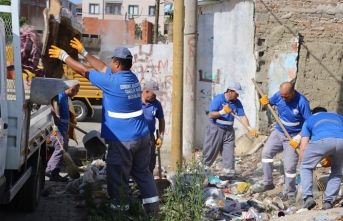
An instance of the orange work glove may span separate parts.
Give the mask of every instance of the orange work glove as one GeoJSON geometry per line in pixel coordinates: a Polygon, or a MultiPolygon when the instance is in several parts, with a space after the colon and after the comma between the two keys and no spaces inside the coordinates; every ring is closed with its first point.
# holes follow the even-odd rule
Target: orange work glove
{"type": "Polygon", "coordinates": [[[297,134],[299,135],[294,136],[292,139],[289,143],[295,150],[298,146],[299,146],[301,138],[301,135],[297,134]]]}
{"type": "Polygon", "coordinates": [[[223,109],[219,111],[220,115],[222,115],[229,114],[231,111],[231,109],[228,105],[228,104],[224,105],[223,104],[223,109]]]}
{"type": "Polygon", "coordinates": [[[249,130],[249,135],[252,136],[258,137],[258,132],[257,131],[253,129],[249,126],[248,128],[249,130]]]}
{"type": "Polygon", "coordinates": [[[268,100],[267,95],[265,95],[261,97],[260,100],[261,104],[264,106],[268,105],[269,103],[269,98],[268,100]]]}
{"type": "Polygon", "coordinates": [[[52,134],[55,136],[57,136],[58,131],[58,127],[54,125],[53,127],[52,134]]]}
{"type": "Polygon", "coordinates": [[[88,53],[84,48],[82,44],[78,39],[74,37],[70,42],[70,46],[77,50],[79,54],[81,54],[84,58],[88,53]]]}
{"type": "Polygon", "coordinates": [[[163,143],[163,136],[160,136],[160,137],[156,139],[155,144],[156,147],[161,148],[163,143]]]}
{"type": "Polygon", "coordinates": [[[320,162],[320,164],[324,167],[331,167],[332,163],[331,158],[330,157],[327,157],[323,158],[320,162]]]}

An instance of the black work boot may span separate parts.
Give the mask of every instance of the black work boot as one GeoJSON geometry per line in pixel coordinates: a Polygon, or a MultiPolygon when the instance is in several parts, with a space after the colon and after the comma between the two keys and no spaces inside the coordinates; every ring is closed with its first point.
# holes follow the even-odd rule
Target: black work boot
{"type": "Polygon", "coordinates": [[[302,207],[303,208],[308,208],[306,209],[311,210],[316,204],[315,199],[314,201],[313,196],[308,196],[308,197],[304,199],[304,203],[302,207]]]}
{"type": "Polygon", "coordinates": [[[332,209],[333,207],[331,203],[332,202],[326,201],[324,201],[323,206],[322,210],[323,208],[323,210],[332,209]]]}
{"type": "Polygon", "coordinates": [[[53,175],[51,174],[49,181],[62,182],[67,182],[68,181],[68,177],[63,177],[58,174],[59,175],[53,175]]]}
{"type": "Polygon", "coordinates": [[[259,193],[274,189],[275,187],[275,185],[273,184],[267,184],[269,185],[264,185],[254,188],[253,191],[255,193],[259,193]]]}

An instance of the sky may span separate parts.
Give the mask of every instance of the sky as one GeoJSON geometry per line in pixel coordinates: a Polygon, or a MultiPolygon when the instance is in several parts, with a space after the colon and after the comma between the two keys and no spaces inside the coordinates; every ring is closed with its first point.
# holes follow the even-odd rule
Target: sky
{"type": "Polygon", "coordinates": [[[76,4],[82,3],[82,0],[69,0],[69,1],[74,3],[75,4],[76,4]]]}

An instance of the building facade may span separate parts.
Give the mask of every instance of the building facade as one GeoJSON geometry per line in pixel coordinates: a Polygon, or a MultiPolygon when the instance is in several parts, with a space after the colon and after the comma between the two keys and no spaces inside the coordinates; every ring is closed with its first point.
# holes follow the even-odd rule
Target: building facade
{"type": "MultiPolygon", "coordinates": [[[[114,1],[110,0],[83,0],[82,7],[82,17],[90,17],[107,20],[135,20],[135,24],[140,24],[146,20],[154,24],[155,22],[155,6],[156,0],[118,0],[114,1]]],[[[170,4],[171,0],[166,1],[161,1],[160,5],[159,16],[159,31],[164,35],[164,22],[165,24],[164,8],[165,4],[170,4]]]]}

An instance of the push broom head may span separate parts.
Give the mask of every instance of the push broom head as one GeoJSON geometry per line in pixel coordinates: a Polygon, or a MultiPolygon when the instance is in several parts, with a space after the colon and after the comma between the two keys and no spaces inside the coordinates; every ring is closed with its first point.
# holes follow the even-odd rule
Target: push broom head
{"type": "Polygon", "coordinates": [[[63,158],[66,164],[67,172],[69,176],[73,179],[77,179],[81,176],[80,175],[78,168],[73,161],[69,153],[67,153],[64,149],[63,151],[63,158]]]}

